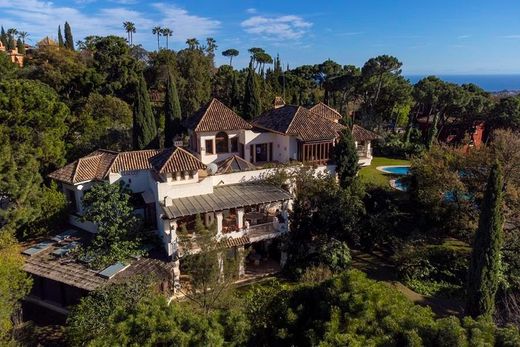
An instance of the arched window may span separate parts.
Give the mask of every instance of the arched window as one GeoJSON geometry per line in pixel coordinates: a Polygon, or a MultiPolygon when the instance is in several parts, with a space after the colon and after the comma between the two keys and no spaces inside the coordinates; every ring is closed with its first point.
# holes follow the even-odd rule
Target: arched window
{"type": "Polygon", "coordinates": [[[229,147],[228,149],[229,144],[228,137],[227,133],[224,132],[220,132],[216,134],[216,152],[219,153],[228,153],[229,151],[229,147]]]}

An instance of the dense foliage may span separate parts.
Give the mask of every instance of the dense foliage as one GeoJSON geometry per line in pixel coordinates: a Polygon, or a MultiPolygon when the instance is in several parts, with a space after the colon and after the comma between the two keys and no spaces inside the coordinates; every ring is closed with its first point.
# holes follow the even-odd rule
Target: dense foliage
{"type": "Polygon", "coordinates": [[[80,220],[94,223],[97,227],[97,232],[90,243],[86,248],[83,255],[93,268],[101,268],[117,261],[122,261],[133,255],[140,255],[142,252],[139,248],[143,236],[141,231],[142,227],[140,219],[133,212],[133,207],[130,202],[131,192],[124,184],[110,184],[106,181],[93,186],[85,193],[82,201],[83,207],[83,214],[80,220]]]}
{"type": "Polygon", "coordinates": [[[20,254],[20,248],[15,239],[8,233],[4,231],[5,232],[0,232],[0,345],[4,345],[11,339],[10,332],[12,327],[13,317],[18,314],[19,302],[29,291],[32,284],[31,280],[25,272],[21,268],[23,260],[20,254]]]}
{"type": "Polygon", "coordinates": [[[269,298],[263,300],[262,310],[254,309],[255,320],[270,323],[265,325],[255,325],[255,345],[284,346],[288,345],[305,346],[336,346],[340,345],[367,346],[396,346],[411,345],[434,346],[443,345],[458,346],[487,344],[493,346],[514,346],[520,343],[518,330],[513,328],[499,329],[484,321],[474,321],[468,318],[461,321],[454,317],[436,319],[430,309],[414,305],[399,293],[385,285],[368,279],[359,271],[349,271],[328,281],[317,284],[300,286],[274,293],[268,288],[269,298]]]}

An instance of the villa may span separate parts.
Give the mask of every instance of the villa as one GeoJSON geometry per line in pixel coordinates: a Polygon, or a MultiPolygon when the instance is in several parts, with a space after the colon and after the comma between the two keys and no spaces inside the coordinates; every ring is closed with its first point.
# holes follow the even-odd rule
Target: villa
{"type": "MultiPolygon", "coordinates": [[[[288,216],[293,196],[290,187],[286,190],[265,183],[265,178],[272,174],[277,166],[281,165],[291,170],[305,163],[312,164],[318,171],[334,173],[336,168],[331,161],[332,151],[339,134],[346,127],[338,123],[339,113],[322,103],[309,110],[300,106],[285,105],[279,100],[273,109],[248,122],[218,100],[214,98],[184,122],[190,136],[188,145],[169,148],[122,152],[97,150],[51,173],[49,177],[58,183],[70,205],[69,223],[73,228],[74,237],[66,234],[68,240],[48,241],[26,250],[26,270],[41,283],[29,296],[35,303],[49,305],[49,298],[56,297],[55,293],[44,293],[47,287],[50,292],[60,291],[63,299],[75,291],[83,293],[94,289],[105,283],[127,277],[131,273],[153,272],[163,274],[162,289],[171,294],[182,285],[181,263],[187,250],[183,240],[195,238],[194,227],[197,216],[201,217],[206,226],[216,225],[216,241],[231,254],[237,255],[245,251],[252,256],[242,261],[239,270],[240,277],[255,272],[263,266],[274,271],[283,266],[286,256],[279,248],[279,237],[290,230],[288,216]],[[51,253],[66,254],[67,244],[76,237],[96,233],[96,225],[78,220],[84,211],[81,202],[85,192],[99,181],[124,182],[132,189],[135,212],[141,215],[147,228],[156,231],[163,248],[150,253],[154,256],[137,259],[129,265],[116,264],[97,273],[72,261],[63,261],[61,257],[53,257],[51,253]],[[55,289],[46,283],[52,281],[55,289]],[[57,265],[51,265],[53,258],[57,265]]],[[[378,135],[354,125],[353,134],[359,152],[361,165],[369,165],[372,158],[370,142],[378,135]]],[[[62,307],[67,306],[68,300],[51,299],[52,305],[62,307]]]]}

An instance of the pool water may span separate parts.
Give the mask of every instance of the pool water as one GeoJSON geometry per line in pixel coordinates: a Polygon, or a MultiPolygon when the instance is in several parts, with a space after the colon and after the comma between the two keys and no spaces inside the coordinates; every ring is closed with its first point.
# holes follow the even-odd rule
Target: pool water
{"type": "Polygon", "coordinates": [[[408,166],[387,166],[378,168],[378,169],[383,172],[388,173],[395,175],[408,175],[410,172],[410,167],[408,166]]]}
{"type": "Polygon", "coordinates": [[[409,183],[401,179],[396,179],[394,182],[394,188],[401,191],[406,192],[409,190],[409,183]]]}

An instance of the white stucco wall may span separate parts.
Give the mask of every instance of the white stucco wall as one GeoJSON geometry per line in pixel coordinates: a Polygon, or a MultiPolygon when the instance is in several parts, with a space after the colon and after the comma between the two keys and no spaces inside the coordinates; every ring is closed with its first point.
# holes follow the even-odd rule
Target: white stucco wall
{"type": "Polygon", "coordinates": [[[231,156],[239,154],[240,144],[242,142],[244,130],[227,130],[226,133],[227,133],[229,142],[228,145],[229,150],[231,150],[231,139],[238,136],[238,147],[236,152],[222,153],[216,153],[216,134],[219,132],[201,132],[197,133],[197,137],[198,145],[200,149],[200,158],[203,163],[207,164],[223,160],[231,156]],[[213,154],[207,154],[206,144],[206,140],[213,140],[213,144],[215,153],[213,154]]]}

